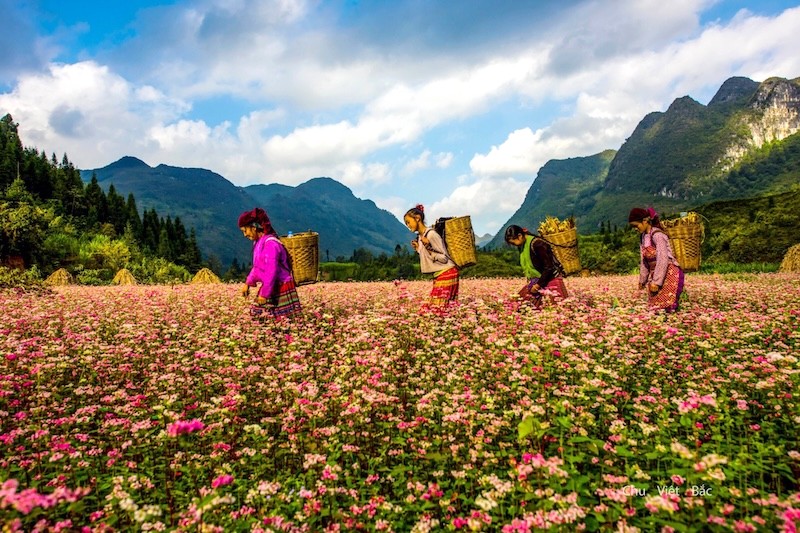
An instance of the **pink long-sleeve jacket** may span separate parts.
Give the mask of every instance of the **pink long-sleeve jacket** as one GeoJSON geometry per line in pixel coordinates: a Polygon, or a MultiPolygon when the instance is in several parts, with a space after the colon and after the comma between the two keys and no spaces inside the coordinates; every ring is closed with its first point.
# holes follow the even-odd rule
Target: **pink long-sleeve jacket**
{"type": "Polygon", "coordinates": [[[292,279],[292,272],[289,266],[288,253],[276,235],[264,235],[255,242],[253,252],[253,266],[246,280],[248,286],[255,287],[259,281],[261,285],[258,295],[268,299],[278,295],[282,284],[292,279]]]}
{"type": "Polygon", "coordinates": [[[640,261],[640,276],[639,281],[640,285],[651,283],[661,287],[664,283],[666,277],[669,264],[680,266],[674,255],[669,241],[669,237],[662,230],[653,231],[652,227],[650,231],[642,235],[640,249],[651,246],[656,247],[656,262],[654,270],[651,272],[647,263],[642,254],[640,261]]]}

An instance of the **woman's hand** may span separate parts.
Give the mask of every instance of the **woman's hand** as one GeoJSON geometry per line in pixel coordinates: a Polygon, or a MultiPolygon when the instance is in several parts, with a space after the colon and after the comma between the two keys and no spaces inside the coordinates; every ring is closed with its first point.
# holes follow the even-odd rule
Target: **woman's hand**
{"type": "Polygon", "coordinates": [[[255,302],[259,305],[263,305],[267,303],[267,299],[261,296],[257,296],[255,302]]]}
{"type": "Polygon", "coordinates": [[[648,288],[650,293],[653,294],[655,294],[659,292],[660,288],[659,286],[654,284],[650,284],[648,288]]]}
{"type": "Polygon", "coordinates": [[[242,289],[241,292],[242,294],[246,299],[249,295],[250,289],[250,286],[246,284],[244,284],[242,289]]]}

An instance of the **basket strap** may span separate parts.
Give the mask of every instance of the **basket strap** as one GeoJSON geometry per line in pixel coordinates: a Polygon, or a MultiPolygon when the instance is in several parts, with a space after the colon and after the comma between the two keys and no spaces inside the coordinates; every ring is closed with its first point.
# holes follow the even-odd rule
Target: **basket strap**
{"type": "MultiPolygon", "coordinates": [[[[562,277],[566,277],[566,272],[562,264],[554,252],[551,254],[552,258],[557,275],[561,275],[562,277]]],[[[574,246],[558,245],[550,242],[539,235],[538,237],[552,247],[556,246],[563,248],[576,248],[577,244],[574,246]]],[[[551,247],[551,253],[552,249],[551,247]]]]}
{"type": "Polygon", "coordinates": [[[271,240],[276,242],[283,248],[285,252],[286,262],[282,262],[282,266],[290,272],[292,273],[292,277],[294,277],[293,267],[291,257],[286,247],[280,239],[272,234],[266,236],[267,241],[271,240]]]}
{"type": "MultiPolygon", "coordinates": [[[[443,252],[447,259],[454,264],[457,270],[460,269],[460,268],[456,262],[451,257],[447,248],[447,243],[446,243],[444,238],[442,238],[443,248],[444,246],[444,252],[443,252]]],[[[428,233],[435,229],[432,227],[428,227],[430,228],[427,228],[423,235],[424,236],[426,237],[428,233]]]]}

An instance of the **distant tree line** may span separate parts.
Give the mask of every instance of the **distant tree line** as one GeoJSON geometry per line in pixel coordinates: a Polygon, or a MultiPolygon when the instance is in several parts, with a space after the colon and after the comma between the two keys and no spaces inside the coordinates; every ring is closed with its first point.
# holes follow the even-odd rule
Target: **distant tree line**
{"type": "Polygon", "coordinates": [[[24,148],[19,137],[18,126],[7,113],[0,121],[0,263],[9,266],[35,267],[45,275],[58,268],[66,268],[86,283],[95,284],[107,282],[119,268],[128,267],[140,281],[162,282],[183,280],[204,265],[193,228],[188,231],[179,218],[162,217],[153,209],[139,213],[134,196],[130,194],[124,199],[111,184],[105,192],[94,175],[89,184],[84,184],[78,171],[65,154],[59,163],[54,153],[51,157],[35,148],[24,148]]]}

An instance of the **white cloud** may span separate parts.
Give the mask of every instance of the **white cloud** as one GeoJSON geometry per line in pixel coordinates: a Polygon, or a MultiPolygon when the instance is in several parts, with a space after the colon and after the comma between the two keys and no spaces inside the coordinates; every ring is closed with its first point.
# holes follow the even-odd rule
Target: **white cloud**
{"type": "Polygon", "coordinates": [[[381,163],[374,163],[364,164],[355,162],[344,165],[338,172],[340,181],[346,185],[351,186],[358,186],[367,183],[385,183],[389,181],[391,177],[389,166],[381,163]]]}
{"type": "Polygon", "coordinates": [[[441,152],[434,155],[430,150],[424,150],[417,158],[413,159],[405,164],[401,172],[402,175],[407,176],[412,175],[421,170],[425,170],[434,166],[440,169],[448,168],[452,163],[454,159],[454,155],[449,152],[441,152]]]}
{"type": "Polygon", "coordinates": [[[79,158],[75,161],[78,165],[103,161],[107,163],[117,157],[141,150],[146,151],[147,139],[146,132],[152,124],[175,119],[188,110],[188,105],[183,101],[170,98],[150,86],[135,87],[107,67],[88,61],[69,65],[52,64],[46,73],[22,76],[13,92],[0,95],[0,108],[7,110],[21,126],[21,134],[26,145],[32,145],[47,151],[66,152],[79,158]]]}
{"type": "Polygon", "coordinates": [[[431,154],[430,150],[424,150],[418,157],[410,161],[403,167],[402,174],[405,175],[410,175],[416,173],[417,171],[426,169],[430,167],[430,158],[431,154]]]}
{"type": "Polygon", "coordinates": [[[433,203],[430,207],[426,207],[426,220],[434,221],[437,217],[470,215],[473,227],[479,234],[488,231],[497,231],[497,220],[505,221],[521,204],[530,186],[531,181],[522,181],[509,177],[500,179],[482,179],[456,188],[446,197],[433,203]]]}
{"type": "Polygon", "coordinates": [[[440,152],[435,157],[435,163],[436,167],[443,169],[450,167],[453,162],[454,158],[454,154],[450,152],[440,152]]]}

